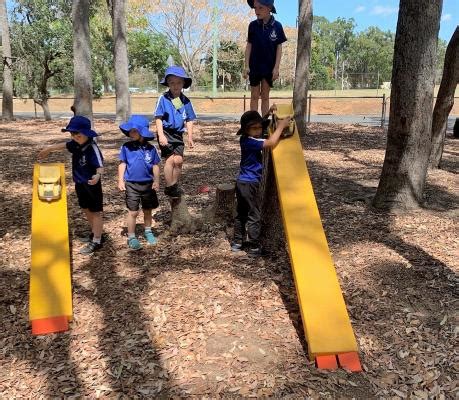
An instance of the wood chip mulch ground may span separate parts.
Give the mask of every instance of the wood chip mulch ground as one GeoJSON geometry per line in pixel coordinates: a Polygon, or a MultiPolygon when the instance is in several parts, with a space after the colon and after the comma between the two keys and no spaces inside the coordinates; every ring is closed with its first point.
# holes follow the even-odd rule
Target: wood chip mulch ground
{"type": "MultiPolygon", "coordinates": [[[[360,126],[312,125],[304,142],[305,154],[335,265],[358,342],[364,372],[320,371],[309,361],[289,262],[284,252],[255,259],[229,251],[230,226],[210,225],[195,234],[174,236],[168,233],[170,209],[161,191],[160,206],[155,215],[159,245],[133,253],[126,248],[124,200],[116,185],[117,154],[125,138],[111,121],[96,120],[96,130],[104,132],[99,142],[106,160],[105,193],[105,229],[110,238],[102,250],[91,257],[80,256],[78,236],[87,233],[72,187],[68,154],[53,155],[48,161],[66,161],[74,295],[74,320],[68,333],[32,337],[28,320],[28,273],[30,262],[31,171],[40,147],[68,137],[59,131],[66,121],[27,120],[0,124],[2,155],[0,162],[0,365],[0,398],[150,398],[215,397],[453,399],[458,397],[459,348],[458,343],[458,185],[459,141],[447,138],[443,169],[429,173],[425,208],[406,214],[387,214],[372,210],[369,204],[376,190],[385,150],[385,133],[382,129],[360,126]]],[[[190,212],[197,214],[213,203],[215,185],[232,181],[237,171],[239,153],[235,123],[199,124],[195,148],[187,151],[182,182],[190,212]],[[211,193],[198,193],[200,185],[209,185],[211,193]]]]}

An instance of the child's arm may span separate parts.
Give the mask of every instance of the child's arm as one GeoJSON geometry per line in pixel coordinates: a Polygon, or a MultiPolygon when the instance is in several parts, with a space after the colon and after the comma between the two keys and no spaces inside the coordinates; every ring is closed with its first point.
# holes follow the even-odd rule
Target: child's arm
{"type": "Polygon", "coordinates": [[[279,77],[279,71],[282,54],[282,44],[277,45],[276,56],[275,65],[273,71],[273,81],[278,79],[279,77]]]}
{"type": "Polygon", "coordinates": [[[277,123],[277,127],[275,131],[271,134],[269,138],[265,140],[263,144],[263,148],[273,148],[279,143],[280,137],[284,129],[288,126],[290,122],[290,118],[285,118],[283,119],[279,119],[277,123]]]}
{"type": "Polygon", "coordinates": [[[37,160],[42,160],[48,157],[48,155],[52,152],[65,150],[66,148],[66,143],[58,143],[60,144],[51,145],[46,147],[39,152],[37,158],[39,159],[37,160]]]}
{"type": "Polygon", "coordinates": [[[193,134],[193,121],[186,121],[186,126],[188,138],[188,144],[190,148],[192,148],[194,147],[193,134]]]}
{"type": "Polygon", "coordinates": [[[124,191],[126,190],[125,185],[124,175],[126,170],[126,163],[122,162],[121,161],[118,167],[118,187],[120,191],[124,191]]]}
{"type": "Polygon", "coordinates": [[[96,174],[92,176],[92,179],[88,180],[88,184],[90,185],[94,185],[98,183],[101,178],[104,171],[104,168],[102,167],[100,167],[96,169],[96,174]]]}
{"type": "Polygon", "coordinates": [[[158,164],[154,165],[153,165],[152,171],[153,171],[154,180],[152,186],[153,189],[157,191],[159,190],[160,182],[160,169],[158,164]]]}
{"type": "Polygon", "coordinates": [[[252,45],[251,43],[247,42],[245,52],[245,62],[243,74],[244,79],[247,79],[248,76],[250,71],[249,67],[250,57],[251,53],[252,45]]]}
{"type": "Polygon", "coordinates": [[[160,118],[156,118],[155,121],[158,136],[159,144],[163,146],[166,146],[168,143],[166,136],[164,134],[162,119],[160,118]]]}

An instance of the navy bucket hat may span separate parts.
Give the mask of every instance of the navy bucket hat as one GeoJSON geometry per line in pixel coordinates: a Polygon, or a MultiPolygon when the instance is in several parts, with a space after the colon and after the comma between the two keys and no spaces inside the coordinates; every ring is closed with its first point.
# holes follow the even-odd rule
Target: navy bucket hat
{"type": "Polygon", "coordinates": [[[66,128],[61,129],[62,132],[81,133],[89,138],[93,138],[99,136],[95,131],[91,129],[91,121],[87,118],[83,116],[73,116],[70,120],[66,128]]]}
{"type": "Polygon", "coordinates": [[[132,115],[128,121],[124,122],[119,125],[120,130],[128,137],[131,129],[136,129],[142,137],[146,140],[150,140],[154,139],[155,135],[149,131],[149,120],[145,117],[141,115],[132,115]]]}
{"type": "Polygon", "coordinates": [[[247,111],[241,116],[240,121],[240,128],[237,133],[237,135],[241,135],[246,134],[247,130],[250,126],[258,123],[262,125],[263,130],[267,128],[268,127],[270,122],[269,119],[263,119],[260,114],[256,111],[247,111]]]}
{"type": "Polygon", "coordinates": [[[192,79],[188,77],[188,76],[185,71],[181,66],[171,66],[166,69],[164,78],[159,82],[164,86],[168,86],[167,81],[167,77],[173,75],[171,76],[176,76],[184,79],[184,84],[183,88],[186,89],[190,87],[192,83],[192,79]]]}
{"type": "MultiPolygon", "coordinates": [[[[276,13],[276,9],[274,5],[274,0],[258,0],[259,3],[265,6],[271,6],[272,8],[271,12],[275,14],[276,13]]],[[[252,8],[254,8],[254,0],[247,0],[248,5],[252,8]]]]}

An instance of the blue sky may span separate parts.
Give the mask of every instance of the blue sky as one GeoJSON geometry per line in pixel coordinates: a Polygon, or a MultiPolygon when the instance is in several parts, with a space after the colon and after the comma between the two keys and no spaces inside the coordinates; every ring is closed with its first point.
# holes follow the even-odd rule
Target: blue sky
{"type": "MultiPolygon", "coordinates": [[[[339,17],[348,18],[354,18],[358,31],[364,30],[369,26],[376,26],[383,30],[389,30],[395,33],[396,27],[399,1],[395,0],[315,0],[313,3],[313,14],[319,16],[323,16],[332,21],[339,17]]],[[[439,36],[444,40],[449,41],[456,27],[459,23],[459,0],[443,0],[443,10],[439,36]]],[[[295,26],[295,24],[298,8],[298,0],[276,0],[275,3],[277,10],[277,19],[285,26],[295,26]]]]}

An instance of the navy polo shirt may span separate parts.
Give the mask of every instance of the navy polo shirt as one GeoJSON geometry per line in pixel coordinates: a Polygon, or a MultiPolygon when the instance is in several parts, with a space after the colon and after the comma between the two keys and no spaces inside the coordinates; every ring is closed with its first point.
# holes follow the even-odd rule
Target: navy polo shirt
{"type": "Polygon", "coordinates": [[[148,142],[142,143],[138,141],[131,141],[122,145],[120,152],[119,159],[126,164],[126,169],[124,175],[125,181],[132,182],[150,182],[154,181],[153,170],[152,172],[153,166],[160,163],[160,158],[155,146],[154,146],[148,142]]]}
{"type": "Polygon", "coordinates": [[[155,118],[162,118],[163,127],[166,129],[182,133],[185,131],[185,122],[194,120],[197,118],[190,100],[182,93],[181,93],[179,97],[182,104],[178,110],[172,102],[173,99],[169,90],[159,97],[155,112],[155,118]]]}
{"type": "Polygon", "coordinates": [[[275,65],[277,46],[287,41],[282,25],[271,16],[270,20],[265,25],[262,19],[258,19],[253,21],[249,24],[247,42],[251,43],[252,47],[249,62],[249,68],[251,73],[265,76],[271,74],[275,65]]]}
{"type": "Polygon", "coordinates": [[[66,145],[67,150],[72,154],[72,172],[74,183],[87,183],[96,174],[96,170],[103,167],[103,157],[99,148],[95,142],[91,139],[81,146],[73,140],[67,142],[66,145]]]}
{"type": "Polygon", "coordinates": [[[260,182],[263,168],[262,163],[262,154],[263,144],[265,139],[249,137],[250,136],[241,136],[240,140],[241,154],[240,170],[237,180],[244,182],[260,182]]]}

